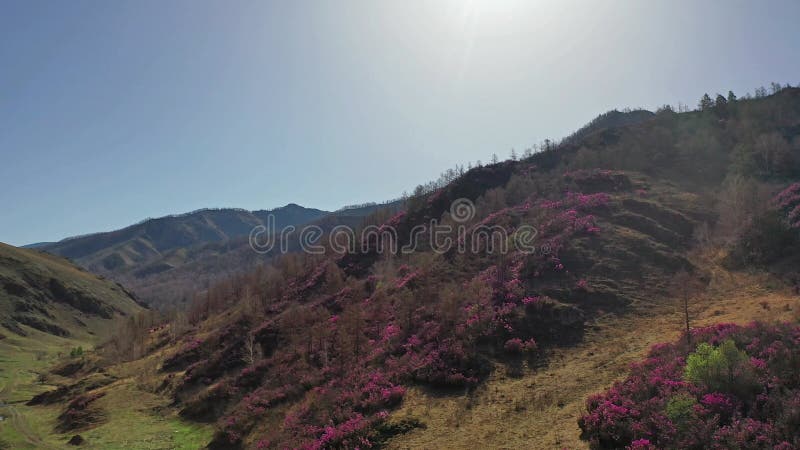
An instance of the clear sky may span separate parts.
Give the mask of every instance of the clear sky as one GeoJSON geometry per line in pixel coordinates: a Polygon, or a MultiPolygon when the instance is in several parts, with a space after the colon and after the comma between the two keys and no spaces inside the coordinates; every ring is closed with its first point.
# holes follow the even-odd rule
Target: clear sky
{"type": "Polygon", "coordinates": [[[143,219],[205,207],[271,208],[291,202],[323,209],[396,197],[454,165],[520,150],[545,138],[562,138],[607,109],[683,103],[694,105],[704,92],[745,92],[773,81],[800,84],[800,1],[548,1],[522,0],[408,1],[157,1],[1,0],[0,15],[0,240],[18,245],[119,228],[143,219]]]}

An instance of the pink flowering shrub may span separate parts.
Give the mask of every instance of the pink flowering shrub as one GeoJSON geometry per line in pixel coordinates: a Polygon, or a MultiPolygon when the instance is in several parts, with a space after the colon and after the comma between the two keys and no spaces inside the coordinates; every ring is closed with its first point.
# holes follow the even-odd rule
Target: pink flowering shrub
{"type": "Polygon", "coordinates": [[[191,364],[196,363],[202,358],[206,352],[203,347],[204,341],[196,337],[187,339],[177,352],[173,355],[165,360],[162,366],[162,370],[172,371],[173,370],[179,370],[191,364]]]}
{"type": "Polygon", "coordinates": [[[397,227],[406,215],[406,211],[399,211],[387,221],[385,225],[393,227],[397,227]]]}
{"type": "Polygon", "coordinates": [[[348,448],[369,448],[374,446],[376,424],[382,422],[387,416],[386,409],[397,405],[405,393],[405,388],[391,382],[384,372],[378,370],[371,372],[351,373],[349,378],[333,379],[324,385],[314,388],[306,400],[291,409],[284,419],[284,427],[292,437],[291,447],[307,449],[348,448]]]}
{"type": "Polygon", "coordinates": [[[534,297],[526,297],[522,299],[522,301],[523,305],[527,306],[528,305],[534,305],[541,301],[541,297],[536,296],[532,296],[534,297]]]}
{"type": "Polygon", "coordinates": [[[606,392],[587,399],[587,412],[579,421],[583,438],[589,441],[592,448],[686,448],[695,449],[760,448],[797,448],[800,443],[800,328],[792,324],[771,325],[755,323],[745,327],[725,324],[692,331],[694,343],[721,349],[726,346],[724,352],[733,353],[725,360],[734,361],[751,371],[754,378],[741,378],[735,366],[721,365],[715,372],[730,378],[722,385],[709,384],[688,374],[686,355],[696,359],[693,347],[687,348],[685,337],[674,344],[662,344],[653,347],[645,360],[632,366],[630,375],[623,381],[616,383],[606,392]],[[742,384],[749,385],[753,379],[756,385],[742,390],[742,384]],[[750,362],[741,360],[740,355],[749,354],[750,362]],[[730,392],[718,392],[720,388],[730,392]]]}
{"type": "Polygon", "coordinates": [[[540,207],[547,209],[567,209],[582,210],[599,207],[606,206],[611,198],[608,194],[602,192],[591,194],[585,194],[577,192],[567,192],[564,198],[559,200],[544,201],[540,203],[540,207]]]}
{"type": "Polygon", "coordinates": [[[638,439],[633,441],[630,446],[626,447],[626,450],[657,450],[657,447],[653,446],[648,439],[638,439]]]}
{"type": "Polygon", "coordinates": [[[514,355],[533,352],[537,349],[537,345],[534,339],[529,339],[525,341],[519,338],[513,338],[506,341],[504,348],[507,353],[514,355]]]}
{"type": "Polygon", "coordinates": [[[789,225],[794,228],[800,228],[800,183],[794,183],[778,194],[773,200],[773,202],[777,209],[783,212],[789,225]]]}
{"type": "Polygon", "coordinates": [[[415,279],[417,279],[422,273],[418,271],[410,271],[407,273],[394,284],[397,289],[401,289],[409,285],[412,285],[415,279]]]}

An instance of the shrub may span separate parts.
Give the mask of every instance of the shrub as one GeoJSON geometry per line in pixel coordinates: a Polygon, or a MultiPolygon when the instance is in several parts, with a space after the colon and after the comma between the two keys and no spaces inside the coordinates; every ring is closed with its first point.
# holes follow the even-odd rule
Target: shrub
{"type": "Polygon", "coordinates": [[[105,395],[105,393],[99,392],[93,392],[80,395],[71,400],[64,412],[58,416],[56,429],[62,433],[68,431],[86,429],[95,425],[104,420],[106,416],[103,410],[93,406],[93,402],[105,395]]]}
{"type": "Polygon", "coordinates": [[[686,380],[696,384],[703,384],[710,391],[729,393],[746,393],[747,390],[755,388],[755,381],[753,377],[752,367],[748,355],[743,351],[739,350],[733,340],[728,339],[720,345],[715,347],[703,342],[697,348],[687,359],[684,376],[686,380]]]}
{"type": "Polygon", "coordinates": [[[690,395],[682,393],[670,398],[667,403],[665,410],[666,415],[676,427],[684,429],[696,419],[696,415],[694,409],[697,404],[696,399],[690,395]]]}
{"type": "Polygon", "coordinates": [[[506,341],[504,345],[504,350],[508,353],[514,355],[521,355],[519,354],[534,352],[538,348],[536,343],[534,339],[530,339],[525,341],[519,338],[513,338],[506,341]]]}
{"type": "Polygon", "coordinates": [[[798,238],[796,230],[790,228],[782,216],[781,212],[772,210],[754,219],[753,223],[745,230],[734,245],[730,256],[733,262],[739,265],[756,264],[768,264],[793,253],[798,244],[798,238]]]}

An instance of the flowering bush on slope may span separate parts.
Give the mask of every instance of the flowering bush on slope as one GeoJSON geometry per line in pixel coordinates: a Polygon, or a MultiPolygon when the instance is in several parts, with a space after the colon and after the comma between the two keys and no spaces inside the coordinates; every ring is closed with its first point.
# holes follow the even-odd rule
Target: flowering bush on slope
{"type": "Polygon", "coordinates": [[[595,449],[613,448],[750,449],[774,448],[787,449],[800,447],[800,327],[793,324],[770,325],[754,323],[745,327],[727,324],[692,331],[693,341],[700,344],[695,348],[688,348],[684,337],[675,344],[661,344],[653,347],[645,360],[633,366],[627,379],[616,383],[605,393],[587,399],[587,413],[578,421],[584,436],[595,449]]]}
{"type": "Polygon", "coordinates": [[[789,225],[794,228],[800,228],[800,183],[794,183],[778,194],[773,201],[777,208],[785,214],[789,225]]]}

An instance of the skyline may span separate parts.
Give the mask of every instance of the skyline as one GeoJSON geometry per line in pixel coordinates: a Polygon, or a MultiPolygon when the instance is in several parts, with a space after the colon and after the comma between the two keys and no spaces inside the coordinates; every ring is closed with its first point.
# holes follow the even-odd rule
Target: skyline
{"type": "Polygon", "coordinates": [[[575,2],[471,2],[349,3],[349,8],[320,3],[305,11],[302,3],[237,2],[232,5],[210,2],[86,2],[56,3],[4,2],[0,9],[0,58],[10,69],[0,73],[0,173],[1,241],[21,245],[122,228],[144,219],[214,207],[270,209],[290,203],[331,211],[348,204],[393,199],[455,165],[509,155],[544,139],[562,139],[605,111],[629,107],[653,110],[664,103],[694,106],[704,93],[746,93],[771,82],[800,83],[800,61],[789,58],[800,37],[793,20],[800,15],[797,3],[663,2],[645,5],[632,1],[616,2],[598,10],[575,2]]]}

